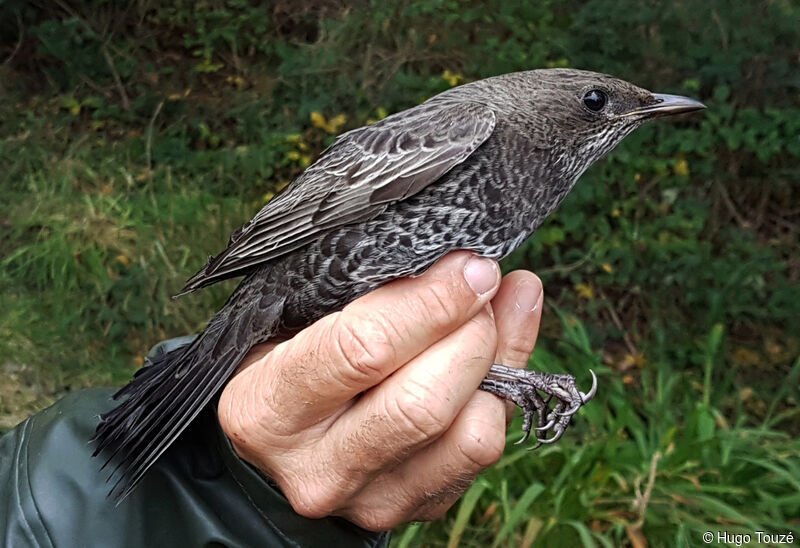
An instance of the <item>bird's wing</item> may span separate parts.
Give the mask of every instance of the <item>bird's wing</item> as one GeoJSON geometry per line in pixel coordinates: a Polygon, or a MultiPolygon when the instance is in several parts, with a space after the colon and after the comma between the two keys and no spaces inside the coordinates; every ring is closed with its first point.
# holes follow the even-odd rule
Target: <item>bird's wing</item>
{"type": "Polygon", "coordinates": [[[199,272],[189,279],[181,294],[193,291],[221,280],[243,274],[250,268],[295,250],[335,227],[370,219],[385,209],[389,203],[414,195],[467,158],[491,135],[496,121],[494,112],[485,106],[473,103],[442,103],[430,102],[389,117],[375,124],[345,133],[313,164],[302,173],[285,192],[270,202],[250,221],[232,235],[227,249],[209,261],[199,272]]]}

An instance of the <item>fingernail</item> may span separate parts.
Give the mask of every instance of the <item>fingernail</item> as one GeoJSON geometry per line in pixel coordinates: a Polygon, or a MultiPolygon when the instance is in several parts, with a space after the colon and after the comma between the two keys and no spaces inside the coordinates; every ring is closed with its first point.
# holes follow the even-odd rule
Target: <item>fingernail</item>
{"type": "Polygon", "coordinates": [[[533,312],[538,308],[541,296],[541,288],[536,284],[526,281],[518,286],[515,293],[516,304],[517,308],[527,312],[533,312]]]}
{"type": "Polygon", "coordinates": [[[468,284],[475,293],[480,296],[490,291],[496,287],[498,283],[499,274],[497,265],[495,261],[483,257],[473,256],[466,264],[464,268],[464,276],[468,284]]]}

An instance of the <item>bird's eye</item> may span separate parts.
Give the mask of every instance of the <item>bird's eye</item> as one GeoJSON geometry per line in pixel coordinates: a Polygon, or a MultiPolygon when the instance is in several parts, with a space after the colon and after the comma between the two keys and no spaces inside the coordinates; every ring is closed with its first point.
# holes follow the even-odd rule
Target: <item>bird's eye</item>
{"type": "Polygon", "coordinates": [[[607,97],[606,93],[600,90],[594,89],[589,91],[584,95],[583,100],[584,105],[589,109],[596,112],[601,110],[607,104],[607,97]]]}

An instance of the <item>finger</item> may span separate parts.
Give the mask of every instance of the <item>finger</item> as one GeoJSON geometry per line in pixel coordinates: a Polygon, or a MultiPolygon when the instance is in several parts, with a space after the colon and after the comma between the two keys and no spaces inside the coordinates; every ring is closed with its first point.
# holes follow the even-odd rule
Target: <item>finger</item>
{"type": "Polygon", "coordinates": [[[344,479],[340,500],[346,500],[351,491],[360,489],[378,473],[397,464],[447,431],[455,418],[473,395],[493,362],[496,351],[496,338],[493,320],[488,311],[482,311],[460,328],[432,346],[421,355],[416,357],[376,388],[368,392],[330,427],[318,449],[320,454],[347,455],[337,465],[336,476],[344,479]]]}
{"type": "Polygon", "coordinates": [[[420,277],[397,280],[356,300],[340,312],[324,318],[277,347],[257,366],[267,371],[265,382],[260,388],[262,398],[272,409],[280,412],[289,430],[305,427],[333,414],[358,394],[379,383],[401,366],[472,318],[494,295],[501,279],[496,261],[479,257],[469,252],[457,252],[446,256],[420,277]]]}
{"type": "MultiPolygon", "coordinates": [[[[424,467],[428,470],[440,470],[441,479],[437,489],[426,493],[424,498],[414,514],[413,520],[431,520],[440,518],[463,494],[470,486],[476,477],[486,468],[493,465],[502,457],[505,447],[507,422],[505,418],[505,404],[498,398],[489,393],[478,391],[470,400],[447,433],[420,454],[418,466],[424,467]]],[[[433,473],[430,481],[436,482],[433,473]]]]}
{"type": "MultiPolygon", "coordinates": [[[[492,303],[496,316],[498,335],[498,348],[495,362],[512,367],[525,368],[529,360],[537,339],[541,319],[543,300],[543,291],[540,279],[531,272],[519,270],[509,273],[504,277],[499,290],[492,303]]],[[[508,422],[512,419],[515,407],[513,403],[506,402],[506,414],[508,422]]]]}
{"type": "MultiPolygon", "coordinates": [[[[407,486],[404,496],[418,509],[417,518],[434,517],[450,506],[475,474],[499,458],[505,445],[506,410],[502,400],[484,392],[475,392],[474,388],[486,373],[485,368],[453,368],[447,359],[415,360],[398,371],[346,413],[332,429],[333,438],[347,440],[347,445],[333,449],[335,453],[352,455],[355,468],[340,474],[353,480],[351,485],[356,489],[375,484],[369,474],[380,476],[382,471],[409,456],[410,469],[404,464],[398,468],[398,473],[408,470],[409,476],[423,478],[416,489],[403,480],[397,482],[407,486]],[[384,388],[390,393],[410,388],[417,392],[404,405],[387,405],[379,399],[384,388]],[[406,420],[378,420],[369,407],[379,401],[378,409],[397,409],[406,420]],[[338,425],[357,425],[356,433],[338,432],[338,425]],[[409,406],[422,413],[420,417],[402,409],[409,406]],[[461,382],[449,383],[447,377],[454,373],[461,382]],[[454,412],[459,413],[452,426],[447,426],[454,412]],[[438,432],[445,430],[447,434],[436,440],[438,432]],[[359,413],[371,418],[352,418],[359,413]],[[459,410],[468,399],[469,404],[459,410]]],[[[492,303],[498,336],[495,360],[514,366],[523,367],[529,359],[539,326],[542,301],[541,283],[535,275],[521,271],[506,276],[492,303]]],[[[363,509],[365,519],[389,520],[398,515],[399,506],[388,507],[379,512],[368,503],[363,509]]],[[[455,337],[440,341],[454,348],[460,348],[460,342],[455,337]]],[[[482,328],[477,334],[492,333],[482,328]]],[[[465,338],[471,341],[469,332],[465,338]]]]}
{"type": "MultiPolygon", "coordinates": [[[[416,501],[416,510],[408,519],[427,520],[439,518],[454,504],[481,470],[497,461],[502,456],[506,439],[506,418],[505,407],[509,406],[513,414],[513,404],[503,404],[502,400],[488,393],[477,391],[455,420],[447,433],[403,464],[392,474],[395,482],[403,484],[408,498],[416,501]]],[[[515,271],[505,276],[492,303],[497,331],[497,348],[495,362],[514,367],[526,367],[534,347],[540,324],[543,299],[542,284],[538,277],[527,271],[515,271]]]]}
{"type": "Polygon", "coordinates": [[[510,273],[504,277],[501,286],[492,302],[498,334],[497,363],[512,367],[525,368],[533,351],[537,338],[541,320],[543,297],[542,283],[536,275],[528,271],[519,270],[510,273]]]}
{"type": "Polygon", "coordinates": [[[339,514],[370,529],[376,526],[393,526],[409,520],[429,520],[439,518],[455,503],[483,469],[497,461],[502,454],[505,443],[505,423],[502,402],[485,392],[475,392],[444,435],[406,460],[398,466],[365,485],[362,490],[352,496],[351,501],[339,514]],[[393,493],[392,498],[385,495],[389,492],[393,493]],[[493,407],[494,413],[486,412],[493,407]]]}

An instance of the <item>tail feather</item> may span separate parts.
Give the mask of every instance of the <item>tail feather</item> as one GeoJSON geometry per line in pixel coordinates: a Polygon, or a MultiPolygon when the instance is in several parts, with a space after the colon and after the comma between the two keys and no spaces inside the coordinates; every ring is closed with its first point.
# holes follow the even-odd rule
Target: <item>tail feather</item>
{"type": "Polygon", "coordinates": [[[230,319],[223,309],[200,336],[191,343],[153,359],[151,364],[139,371],[132,381],[114,395],[114,399],[125,398],[117,407],[102,416],[93,439],[95,446],[94,457],[102,453],[107,458],[102,470],[114,463],[107,481],[114,482],[108,495],[119,502],[133,491],[147,471],[219,392],[253,344],[269,336],[275,329],[280,315],[281,301],[258,311],[257,315],[248,310],[240,310],[230,319]],[[251,337],[241,337],[246,330],[251,337]]]}
{"type": "Polygon", "coordinates": [[[189,395],[181,396],[182,404],[176,409],[167,409],[163,412],[168,418],[157,429],[151,426],[142,433],[127,462],[126,473],[130,476],[125,479],[126,487],[120,495],[120,500],[129,494],[150,467],[188,425],[202,410],[222,387],[246,353],[237,353],[232,360],[225,360],[216,367],[208,369],[202,379],[198,381],[189,395]],[[139,447],[143,442],[147,442],[143,446],[139,447]]]}

